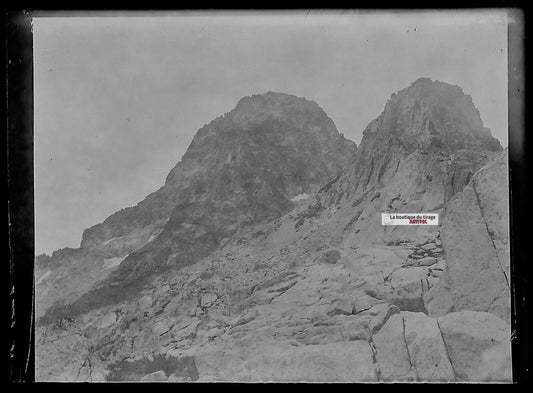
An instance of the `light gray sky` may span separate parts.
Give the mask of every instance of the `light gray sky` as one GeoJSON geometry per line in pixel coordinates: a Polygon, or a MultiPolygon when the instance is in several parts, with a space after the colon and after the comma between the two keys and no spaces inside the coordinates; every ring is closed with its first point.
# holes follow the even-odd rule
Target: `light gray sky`
{"type": "Polygon", "coordinates": [[[496,11],[392,13],[304,13],[191,15],[116,17],[50,17],[34,19],[35,119],[35,181],[36,253],[49,253],[61,247],[78,247],[83,229],[100,222],[119,209],[134,205],[162,185],[168,172],[181,158],[197,130],[216,117],[231,110],[242,96],[270,91],[285,92],[315,100],[333,120],[341,133],[359,144],[364,127],[380,113],[392,93],[404,88],[420,77],[428,77],[461,86],[473,99],[485,124],[503,145],[507,145],[507,30],[506,11],[496,11]]]}

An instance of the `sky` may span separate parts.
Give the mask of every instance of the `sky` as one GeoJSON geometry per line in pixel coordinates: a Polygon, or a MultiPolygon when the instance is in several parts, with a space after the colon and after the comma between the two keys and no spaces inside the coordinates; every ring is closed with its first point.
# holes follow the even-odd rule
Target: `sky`
{"type": "Polygon", "coordinates": [[[507,18],[505,10],[454,12],[320,12],[123,14],[60,17],[49,14],[34,18],[35,198],[35,239],[36,255],[67,247],[79,247],[83,230],[102,221],[117,210],[134,205],[162,186],[169,171],[179,161],[199,128],[232,109],[243,96],[271,91],[288,93],[316,101],[334,121],[339,131],[359,145],[365,126],[380,114],[391,94],[408,86],[418,78],[425,77],[461,86],[466,94],[471,95],[484,123],[503,146],[507,146],[507,18]]]}

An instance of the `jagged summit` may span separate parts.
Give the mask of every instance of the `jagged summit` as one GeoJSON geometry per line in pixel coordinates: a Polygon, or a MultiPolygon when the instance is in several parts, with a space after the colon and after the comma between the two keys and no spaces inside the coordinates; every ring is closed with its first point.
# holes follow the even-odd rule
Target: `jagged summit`
{"type": "MultiPolygon", "coordinates": [[[[170,172],[167,178],[167,183],[173,183],[178,173],[186,173],[182,170],[177,171],[178,167],[187,167],[192,171],[199,163],[216,157],[217,160],[227,160],[230,156],[235,158],[240,157],[244,154],[241,144],[250,142],[254,149],[253,154],[264,154],[259,151],[259,147],[265,147],[268,152],[273,146],[268,147],[264,146],[268,139],[273,137],[277,146],[284,148],[296,148],[294,142],[298,139],[301,151],[306,152],[310,150],[319,156],[338,157],[345,163],[343,157],[351,156],[357,146],[339,133],[334,123],[316,102],[285,93],[270,92],[243,97],[231,111],[215,119],[198,131],[179,165],[170,172]],[[206,148],[210,154],[206,155],[206,148]]],[[[333,163],[338,160],[334,157],[331,162],[323,162],[329,172],[336,172],[342,168],[333,163]]],[[[230,157],[229,162],[235,162],[230,157]]]]}
{"type": "Polygon", "coordinates": [[[419,78],[408,87],[392,95],[380,116],[369,124],[362,135],[381,134],[383,138],[399,143],[409,152],[419,149],[437,148],[446,152],[452,152],[467,148],[478,150],[498,151],[502,149],[499,141],[492,136],[489,129],[484,127],[480,114],[474,104],[471,96],[464,94],[461,87],[438,81],[433,81],[429,78],[419,78]]]}
{"type": "Polygon", "coordinates": [[[319,131],[327,136],[334,135],[337,131],[333,122],[319,105],[315,101],[289,94],[270,91],[262,94],[255,94],[241,98],[233,109],[222,116],[215,119],[198,131],[200,136],[216,132],[224,132],[249,129],[266,121],[275,121],[284,122],[298,128],[301,128],[308,132],[315,132],[319,131]]]}
{"type": "Polygon", "coordinates": [[[307,101],[306,97],[299,97],[293,94],[281,92],[276,92],[269,90],[269,91],[262,93],[250,94],[252,95],[242,97],[239,101],[239,103],[249,100],[260,99],[267,99],[271,101],[283,101],[287,102],[296,100],[300,100],[307,101]]]}
{"type": "Polygon", "coordinates": [[[381,224],[379,212],[408,212],[439,211],[452,196],[462,191],[473,175],[496,152],[503,150],[500,144],[483,125],[479,112],[475,107],[471,97],[465,94],[460,87],[426,78],[420,78],[407,87],[392,95],[381,114],[366,127],[362,140],[352,161],[339,176],[322,189],[319,198],[321,206],[331,208],[346,216],[353,215],[354,207],[361,206],[361,210],[346,224],[356,232],[357,242],[371,242],[380,239],[384,241],[398,241],[404,232],[401,228],[390,234],[381,224]],[[359,220],[359,214],[373,218],[368,220],[359,220]]]}
{"type": "Polygon", "coordinates": [[[437,80],[433,80],[429,77],[420,77],[411,83],[410,86],[399,91],[398,93],[408,89],[413,89],[424,90],[429,91],[434,90],[439,88],[451,90],[455,90],[459,94],[465,94],[463,90],[460,86],[451,84],[446,82],[437,80]]]}
{"type": "Polygon", "coordinates": [[[319,106],[313,100],[309,100],[304,97],[299,97],[293,94],[281,92],[268,91],[263,93],[253,94],[241,98],[236,106],[236,108],[245,103],[253,101],[266,103],[273,104],[287,104],[296,102],[305,103],[312,103],[317,106],[319,106]]]}
{"type": "Polygon", "coordinates": [[[433,80],[429,77],[419,77],[419,78],[412,82],[410,86],[417,85],[426,84],[426,85],[434,83],[440,83],[451,86],[451,84],[437,80],[433,80]]]}

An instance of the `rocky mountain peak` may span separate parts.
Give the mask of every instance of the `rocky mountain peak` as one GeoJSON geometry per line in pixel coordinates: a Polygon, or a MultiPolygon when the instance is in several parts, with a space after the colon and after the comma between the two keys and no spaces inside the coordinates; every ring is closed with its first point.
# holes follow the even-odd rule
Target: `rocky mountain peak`
{"type": "MultiPolygon", "coordinates": [[[[338,156],[325,164],[330,173],[336,172],[348,162],[344,159],[353,155],[356,145],[339,133],[334,123],[314,101],[288,94],[270,91],[266,93],[247,96],[240,99],[234,109],[210,122],[198,131],[180,163],[167,176],[167,185],[184,180],[176,177],[195,170],[209,162],[212,164],[227,161],[228,164],[235,163],[237,159],[247,157],[248,153],[254,156],[263,155],[265,151],[271,151],[274,155],[272,143],[280,148],[306,151],[311,150],[318,155],[338,156]],[[339,167],[338,158],[342,161],[339,167]]],[[[264,160],[270,160],[273,156],[269,154],[264,160]]]]}
{"type": "Polygon", "coordinates": [[[462,191],[476,172],[502,148],[500,144],[483,125],[480,115],[470,96],[466,95],[460,87],[426,78],[420,78],[404,89],[392,95],[381,114],[368,125],[353,160],[339,176],[324,186],[311,208],[320,211],[326,209],[326,214],[342,217],[352,217],[346,224],[346,228],[354,231],[351,235],[357,244],[381,241],[385,243],[402,241],[404,236],[412,236],[410,229],[400,228],[392,232],[380,223],[381,212],[402,213],[434,212],[443,215],[443,208],[454,195],[462,191]]]}
{"type": "Polygon", "coordinates": [[[380,139],[387,138],[391,141],[400,144],[406,151],[411,152],[417,149],[424,150],[435,148],[447,153],[451,153],[465,148],[488,151],[498,151],[502,149],[499,141],[492,136],[490,130],[484,127],[480,114],[474,104],[471,96],[465,94],[460,87],[437,81],[433,81],[429,78],[419,78],[408,87],[392,95],[380,116],[368,125],[363,134],[380,139]]]}
{"type": "MultiPolygon", "coordinates": [[[[308,133],[313,133],[315,137],[324,138],[323,143],[326,138],[336,137],[337,131],[335,125],[320,106],[315,102],[302,97],[298,97],[294,95],[270,91],[266,93],[247,96],[240,99],[233,110],[215,119],[198,131],[198,139],[218,133],[225,134],[238,131],[250,130],[266,122],[280,122],[302,130],[308,133]]],[[[291,132],[288,128],[285,132],[291,132]]]]}
{"type": "Polygon", "coordinates": [[[289,94],[270,91],[262,94],[256,94],[242,98],[231,113],[231,119],[237,123],[244,123],[244,125],[252,123],[260,123],[263,119],[271,117],[279,119],[292,120],[293,116],[300,114],[314,115],[314,117],[327,117],[324,111],[313,101],[304,98],[289,94]]]}
{"type": "Polygon", "coordinates": [[[212,140],[219,138],[232,138],[239,135],[239,132],[245,131],[249,132],[256,130],[263,124],[263,133],[274,124],[282,125],[288,141],[295,130],[312,135],[321,144],[329,146],[333,140],[338,146],[347,145],[355,149],[354,144],[339,136],[336,126],[323,110],[314,101],[288,94],[270,91],[266,93],[247,96],[240,99],[233,110],[215,119],[198,131],[191,145],[191,155],[197,145],[202,145],[206,139],[212,140]]]}
{"type": "MultiPolygon", "coordinates": [[[[313,193],[349,163],[357,147],[338,132],[333,122],[315,102],[287,94],[270,92],[242,98],[233,110],[215,119],[199,130],[181,160],[170,172],[164,185],[135,206],[120,210],[102,222],[84,231],[81,246],[62,260],[85,269],[84,261],[92,259],[95,266],[102,266],[98,274],[92,275],[98,284],[76,301],[73,308],[66,311],[77,313],[122,299],[127,294],[134,295],[149,277],[170,269],[194,264],[214,251],[225,241],[241,229],[275,220],[295,206],[293,198],[313,193]]],[[[59,309],[57,313],[51,312],[49,320],[65,311],[59,309]]]]}

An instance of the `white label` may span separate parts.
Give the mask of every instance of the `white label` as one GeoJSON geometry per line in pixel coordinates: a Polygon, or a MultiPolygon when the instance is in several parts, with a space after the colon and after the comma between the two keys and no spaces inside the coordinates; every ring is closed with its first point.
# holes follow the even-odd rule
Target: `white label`
{"type": "Polygon", "coordinates": [[[382,225],[438,225],[438,214],[434,213],[382,213],[382,225]]]}

